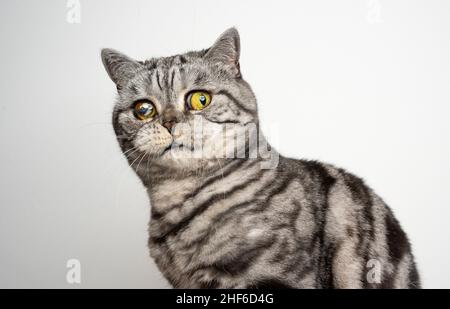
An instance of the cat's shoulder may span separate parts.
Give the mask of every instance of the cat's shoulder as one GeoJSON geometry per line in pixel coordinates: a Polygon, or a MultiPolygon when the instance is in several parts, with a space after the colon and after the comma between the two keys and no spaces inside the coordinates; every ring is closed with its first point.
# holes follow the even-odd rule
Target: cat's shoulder
{"type": "Polygon", "coordinates": [[[333,164],[316,160],[303,159],[283,158],[280,162],[280,167],[283,172],[296,173],[308,176],[314,179],[316,179],[340,186],[344,186],[353,191],[370,190],[370,189],[363,178],[353,173],[346,169],[333,164]]]}

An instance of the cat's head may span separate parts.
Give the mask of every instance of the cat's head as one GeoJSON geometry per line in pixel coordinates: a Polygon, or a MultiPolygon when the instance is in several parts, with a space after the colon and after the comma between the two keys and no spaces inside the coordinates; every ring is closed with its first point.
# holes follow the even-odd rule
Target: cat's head
{"type": "Polygon", "coordinates": [[[116,51],[109,49],[102,50],[102,60],[110,77],[116,85],[118,92],[118,97],[113,114],[113,124],[119,143],[133,168],[138,169],[153,164],[170,168],[192,170],[220,163],[218,158],[238,156],[246,149],[245,136],[248,136],[248,129],[257,129],[258,123],[255,97],[250,87],[242,78],[239,65],[240,45],[239,35],[236,29],[232,28],[224,32],[210,48],[169,57],[153,58],[142,62],[134,60],[116,51]]]}

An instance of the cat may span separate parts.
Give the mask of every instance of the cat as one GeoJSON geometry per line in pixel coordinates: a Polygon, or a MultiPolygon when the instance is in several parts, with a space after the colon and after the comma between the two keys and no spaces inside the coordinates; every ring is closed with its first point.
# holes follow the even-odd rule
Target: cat
{"type": "Polygon", "coordinates": [[[102,49],[101,57],[107,72],[117,88],[118,96],[113,112],[113,126],[120,147],[147,190],[151,206],[148,243],[151,257],[173,288],[420,288],[419,276],[408,239],[389,207],[359,178],[340,168],[316,161],[291,159],[278,154],[268,145],[261,151],[259,145],[266,141],[261,133],[256,144],[252,143],[248,128],[256,128],[259,134],[259,122],[255,95],[242,76],[239,63],[240,39],[237,29],[231,28],[222,34],[210,48],[167,57],[138,61],[112,49],[102,49]],[[225,141],[228,146],[238,140],[233,147],[223,148],[224,141],[216,132],[227,132],[232,138],[225,141]],[[200,123],[201,127],[195,134],[193,128],[200,123]]]}

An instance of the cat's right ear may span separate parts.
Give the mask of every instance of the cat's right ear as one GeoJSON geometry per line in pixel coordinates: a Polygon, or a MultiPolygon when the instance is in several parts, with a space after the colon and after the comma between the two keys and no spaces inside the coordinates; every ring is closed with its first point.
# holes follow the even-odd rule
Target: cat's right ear
{"type": "Polygon", "coordinates": [[[233,27],[225,31],[216,41],[213,46],[209,48],[205,56],[205,57],[211,61],[223,64],[225,67],[230,68],[233,73],[237,76],[241,76],[239,63],[240,51],[240,38],[237,29],[233,27]]]}
{"type": "Polygon", "coordinates": [[[121,53],[112,49],[102,49],[101,54],[102,60],[105,68],[112,81],[116,84],[117,88],[120,89],[125,85],[127,81],[133,77],[142,65],[140,63],[121,53]]]}

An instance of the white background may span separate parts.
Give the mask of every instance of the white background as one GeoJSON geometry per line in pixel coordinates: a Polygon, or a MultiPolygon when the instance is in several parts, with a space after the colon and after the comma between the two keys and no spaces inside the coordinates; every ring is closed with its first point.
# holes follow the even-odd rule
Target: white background
{"type": "Polygon", "coordinates": [[[288,156],[323,160],[345,168],[364,178],[393,209],[411,239],[424,286],[428,288],[450,288],[449,160],[450,150],[450,2],[443,0],[401,1],[397,0],[297,1],[205,1],[155,1],[81,0],[81,24],[68,24],[66,1],[0,1],[0,8],[0,99],[0,287],[169,287],[150,259],[146,245],[149,207],[145,190],[124,159],[115,140],[110,120],[116,90],[102,67],[99,54],[102,47],[112,47],[139,59],[173,54],[208,47],[227,27],[236,26],[241,33],[242,51],[241,65],[244,76],[253,87],[259,101],[261,123],[265,133],[280,152],[288,156]],[[82,268],[82,285],[69,285],[66,281],[66,261],[72,258],[80,259],[82,268]]]}

